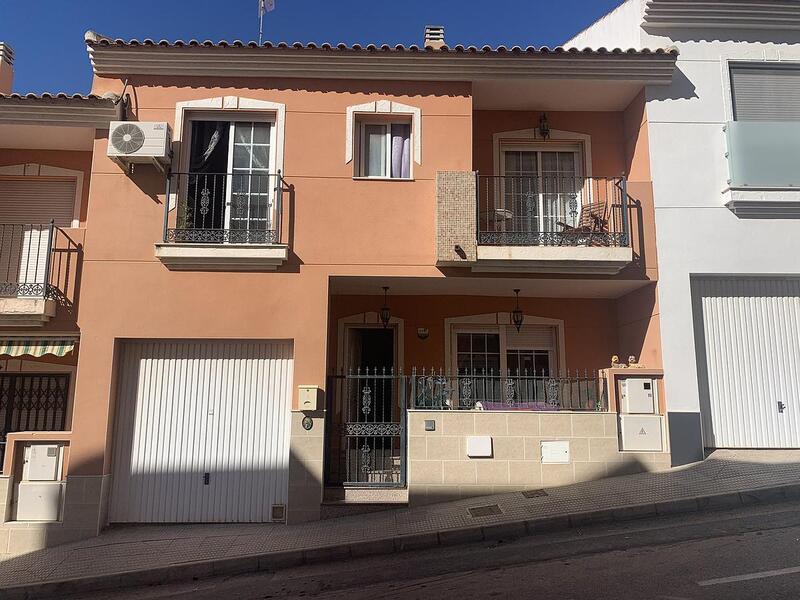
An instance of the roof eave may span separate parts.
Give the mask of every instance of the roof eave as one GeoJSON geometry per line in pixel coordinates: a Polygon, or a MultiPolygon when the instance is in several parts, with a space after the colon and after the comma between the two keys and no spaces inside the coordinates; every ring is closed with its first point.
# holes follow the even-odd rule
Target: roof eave
{"type": "Polygon", "coordinates": [[[41,96],[12,94],[14,95],[0,95],[0,124],[44,126],[54,126],[100,128],[107,128],[110,121],[122,119],[124,104],[115,97],[106,98],[58,95],[47,95],[41,96]]]}

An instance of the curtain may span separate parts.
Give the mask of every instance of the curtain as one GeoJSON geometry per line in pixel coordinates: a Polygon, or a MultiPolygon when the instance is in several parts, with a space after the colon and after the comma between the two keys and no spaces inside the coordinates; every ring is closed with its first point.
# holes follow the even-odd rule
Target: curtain
{"type": "Polygon", "coordinates": [[[392,141],[391,154],[391,178],[410,178],[410,138],[411,128],[410,124],[392,124],[391,129],[391,137],[392,141]]]}
{"type": "Polygon", "coordinates": [[[216,149],[224,150],[227,155],[227,144],[220,144],[223,139],[226,143],[229,126],[229,122],[195,121],[192,124],[192,145],[190,159],[190,172],[199,172],[216,171],[219,167],[218,162],[218,154],[214,154],[216,149]]]}

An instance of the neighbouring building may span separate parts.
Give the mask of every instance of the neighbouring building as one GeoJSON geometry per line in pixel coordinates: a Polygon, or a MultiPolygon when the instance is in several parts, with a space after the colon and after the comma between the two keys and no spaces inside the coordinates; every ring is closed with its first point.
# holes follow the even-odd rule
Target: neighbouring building
{"type": "MultiPolygon", "coordinates": [[[[390,503],[412,505],[503,491],[532,490],[671,465],[665,410],[671,400],[663,386],[648,95],[670,92],[678,53],[670,49],[581,50],[446,46],[442,28],[430,27],[422,47],[117,40],[88,32],[86,41],[95,80],[87,97],[0,95],[0,221],[10,234],[2,239],[0,421],[5,460],[0,487],[0,544],[7,555],[94,534],[113,523],[302,522],[390,503]]],[[[11,70],[12,52],[2,45],[3,72],[11,70]]]]}
{"type": "Polygon", "coordinates": [[[660,312],[672,455],[676,463],[702,459],[704,448],[800,448],[800,225],[800,168],[800,1],[715,1],[630,0],[567,43],[576,48],[620,45],[674,47],[680,52],[671,85],[646,87],[646,107],[658,234],[660,312]]]}

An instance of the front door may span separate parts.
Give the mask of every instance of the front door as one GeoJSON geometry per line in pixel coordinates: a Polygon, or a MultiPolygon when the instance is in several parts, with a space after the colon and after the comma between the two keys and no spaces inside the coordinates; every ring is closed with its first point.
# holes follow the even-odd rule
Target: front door
{"type": "Polygon", "coordinates": [[[345,361],[347,372],[330,378],[329,417],[332,421],[329,430],[326,478],[328,484],[361,487],[403,487],[405,483],[405,398],[406,380],[404,376],[395,372],[396,352],[395,329],[351,327],[345,330],[345,361]]]}

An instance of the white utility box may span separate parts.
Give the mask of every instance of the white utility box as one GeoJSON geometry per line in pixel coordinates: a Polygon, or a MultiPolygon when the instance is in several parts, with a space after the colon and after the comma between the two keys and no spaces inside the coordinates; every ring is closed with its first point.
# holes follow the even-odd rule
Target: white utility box
{"type": "Polygon", "coordinates": [[[470,458],[491,458],[493,454],[493,448],[492,437],[488,436],[473,436],[467,438],[467,456],[470,458]]]}
{"type": "Polygon", "coordinates": [[[60,479],[61,463],[63,454],[61,445],[55,444],[30,444],[24,448],[24,460],[22,477],[23,481],[55,481],[60,479]]]}
{"type": "Polygon", "coordinates": [[[303,411],[316,411],[320,409],[318,405],[320,396],[321,395],[318,387],[316,386],[301,385],[298,389],[299,408],[303,411]]]}
{"type": "Polygon", "coordinates": [[[562,441],[541,441],[541,448],[542,464],[568,464],[570,461],[570,448],[569,441],[566,440],[562,441]]]}
{"type": "Polygon", "coordinates": [[[60,517],[64,484],[60,481],[23,481],[18,484],[16,521],[58,521],[60,517]]]}
{"type": "Polygon", "coordinates": [[[659,415],[620,415],[620,434],[623,451],[643,451],[662,452],[664,448],[664,428],[663,417],[659,415]]]}
{"type": "Polygon", "coordinates": [[[658,413],[658,407],[657,384],[656,380],[651,378],[630,377],[620,380],[620,392],[622,412],[626,414],[647,414],[652,415],[658,413]]]}

